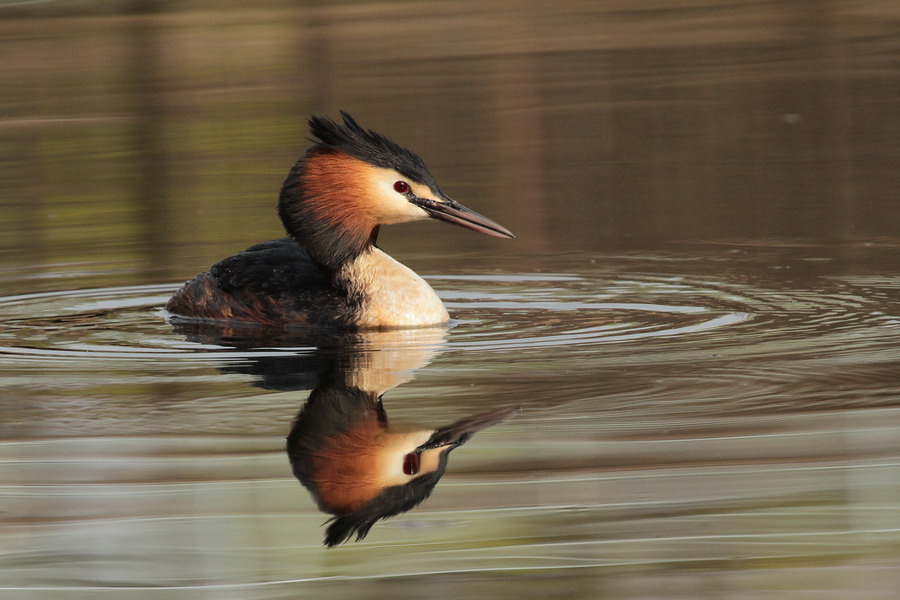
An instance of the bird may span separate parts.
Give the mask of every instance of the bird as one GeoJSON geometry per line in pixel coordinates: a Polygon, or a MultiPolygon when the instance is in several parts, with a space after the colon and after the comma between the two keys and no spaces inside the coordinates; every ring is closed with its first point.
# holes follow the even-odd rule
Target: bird
{"type": "Polygon", "coordinates": [[[320,326],[356,330],[434,326],[449,323],[450,317],[442,301],[426,281],[376,246],[380,226],[427,219],[441,220],[493,237],[515,238],[507,228],[453,200],[441,190],[422,158],[380,133],[361,127],[351,115],[341,110],[342,123],[316,114],[308,120],[313,143],[289,171],[279,193],[278,214],[289,237],[260,243],[219,262],[183,285],[168,301],[165,309],[175,318],[257,324],[281,328],[320,326]]]}
{"type": "Polygon", "coordinates": [[[364,539],[375,522],[409,511],[427,499],[446,471],[450,452],[466,442],[478,431],[502,421],[517,411],[519,407],[502,407],[464,418],[445,426],[435,428],[406,423],[389,423],[379,391],[361,388],[342,380],[339,373],[337,377],[326,377],[312,392],[300,412],[287,439],[287,451],[294,475],[310,492],[321,511],[334,515],[327,529],[324,544],[332,548],[355,536],[357,541],[364,539]]]}

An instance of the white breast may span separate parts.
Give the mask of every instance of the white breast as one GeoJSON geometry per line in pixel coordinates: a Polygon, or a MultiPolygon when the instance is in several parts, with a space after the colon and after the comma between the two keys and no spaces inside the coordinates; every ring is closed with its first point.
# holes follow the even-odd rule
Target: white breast
{"type": "Polygon", "coordinates": [[[428,283],[411,270],[377,248],[373,248],[345,266],[340,275],[353,289],[362,293],[365,299],[359,325],[364,328],[393,327],[411,327],[443,324],[449,321],[449,315],[440,299],[428,283]]]}

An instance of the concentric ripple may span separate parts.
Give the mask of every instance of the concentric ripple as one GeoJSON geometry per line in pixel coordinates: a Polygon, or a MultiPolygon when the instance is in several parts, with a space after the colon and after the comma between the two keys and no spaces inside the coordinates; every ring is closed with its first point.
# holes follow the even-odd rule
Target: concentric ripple
{"type": "Polygon", "coordinates": [[[571,275],[553,275],[542,277],[530,275],[504,275],[490,280],[503,292],[483,293],[484,277],[438,277],[452,281],[459,289],[442,294],[451,310],[467,327],[451,340],[451,347],[484,350],[538,350],[542,348],[636,342],[654,338],[680,338],[728,327],[753,319],[752,311],[734,309],[746,305],[746,300],[687,282],[680,278],[601,278],[571,275]],[[518,325],[515,331],[510,330],[510,322],[518,325]]]}
{"type": "MultiPolygon", "coordinates": [[[[633,342],[658,337],[673,338],[690,336],[731,326],[751,319],[751,312],[730,310],[708,290],[695,288],[686,283],[663,280],[593,280],[571,275],[534,276],[510,274],[488,281],[482,277],[446,276],[433,278],[451,311],[458,317],[448,348],[481,351],[496,351],[633,342]],[[627,298],[667,297],[670,303],[623,301],[627,298]]],[[[266,340],[265,347],[248,349],[245,343],[240,351],[227,344],[199,342],[177,334],[166,322],[166,314],[161,307],[174,289],[170,284],[50,292],[0,298],[0,355],[66,360],[105,359],[127,360],[202,359],[211,354],[230,359],[279,355],[286,351],[310,351],[310,346],[283,345],[266,340]]]]}
{"type": "Polygon", "coordinates": [[[185,336],[176,334],[166,320],[166,314],[162,307],[177,286],[162,285],[112,287],[18,295],[0,298],[0,355],[23,358],[66,360],[90,360],[113,359],[122,361],[133,360],[205,360],[210,354],[232,359],[281,355],[281,350],[254,349],[250,351],[237,351],[232,347],[187,340],[185,336]]]}
{"type": "MultiPolygon", "coordinates": [[[[445,351],[538,353],[552,351],[561,358],[568,353],[588,354],[610,346],[624,348],[620,354],[634,360],[693,360],[690,350],[739,352],[746,356],[783,352],[820,352],[878,350],[878,340],[896,335],[898,324],[884,280],[875,286],[818,278],[814,286],[768,287],[744,273],[727,280],[715,277],[660,274],[622,275],[598,265],[583,273],[506,273],[495,275],[437,275],[430,278],[456,319],[443,347],[445,351]]],[[[214,339],[185,335],[169,323],[162,307],[175,288],[174,284],[86,289],[0,297],[0,353],[8,360],[122,360],[161,361],[234,360],[314,351],[317,342],[293,336],[278,340],[263,338],[235,343],[235,334],[214,339]]]]}

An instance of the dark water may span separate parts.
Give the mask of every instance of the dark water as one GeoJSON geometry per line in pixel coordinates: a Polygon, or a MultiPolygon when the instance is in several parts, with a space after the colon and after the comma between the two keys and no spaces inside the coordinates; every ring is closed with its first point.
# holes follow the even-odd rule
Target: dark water
{"type": "Polygon", "coordinates": [[[561,3],[526,11],[512,3],[269,5],[254,9],[138,2],[127,9],[91,3],[42,3],[0,8],[0,384],[0,587],[4,598],[514,597],[519,598],[895,598],[900,588],[900,225],[896,212],[900,153],[900,11],[890,3],[726,3],[697,1],[668,8],[649,3],[561,3]],[[495,240],[436,223],[383,228],[381,246],[432,282],[455,318],[452,327],[320,338],[174,326],[161,306],[183,279],[251,243],[281,235],[272,204],[284,173],[305,145],[304,115],[343,108],[424,155],[446,192],[518,233],[516,241],[495,240]],[[323,549],[324,516],[292,474],[284,440],[310,392],[337,355],[348,381],[382,391],[389,419],[431,428],[502,406],[521,409],[455,450],[431,498],[412,511],[375,525],[364,541],[323,549]]]}

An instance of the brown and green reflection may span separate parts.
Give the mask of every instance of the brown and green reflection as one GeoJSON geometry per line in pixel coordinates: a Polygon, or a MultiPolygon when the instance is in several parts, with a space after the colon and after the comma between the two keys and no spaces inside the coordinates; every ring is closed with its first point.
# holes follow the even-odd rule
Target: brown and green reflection
{"type": "Polygon", "coordinates": [[[362,540],[377,521],[405,513],[426,500],[445,473],[450,453],[483,429],[504,420],[517,409],[513,406],[494,407],[446,424],[389,421],[382,397],[387,391],[411,379],[413,371],[428,364],[440,350],[446,333],[445,327],[371,332],[318,334],[314,338],[281,332],[275,337],[263,337],[269,330],[225,327],[181,322],[175,328],[193,340],[248,349],[260,343],[293,346],[314,346],[314,352],[256,357],[220,368],[223,372],[251,374],[257,385],[269,389],[295,390],[314,386],[296,418],[287,439],[287,452],[295,477],[310,491],[320,510],[331,515],[323,544],[332,548],[354,537],[362,540]]]}
{"type": "Polygon", "coordinates": [[[329,373],[312,393],[300,412],[288,438],[287,448],[295,476],[312,494],[321,510],[333,515],[324,542],[329,547],[339,544],[354,536],[361,541],[376,522],[408,511],[427,499],[446,470],[450,452],[466,442],[475,432],[504,420],[515,408],[503,407],[462,419],[446,426],[422,425],[389,421],[381,396],[377,391],[358,387],[346,381],[346,372],[329,373]]]}

